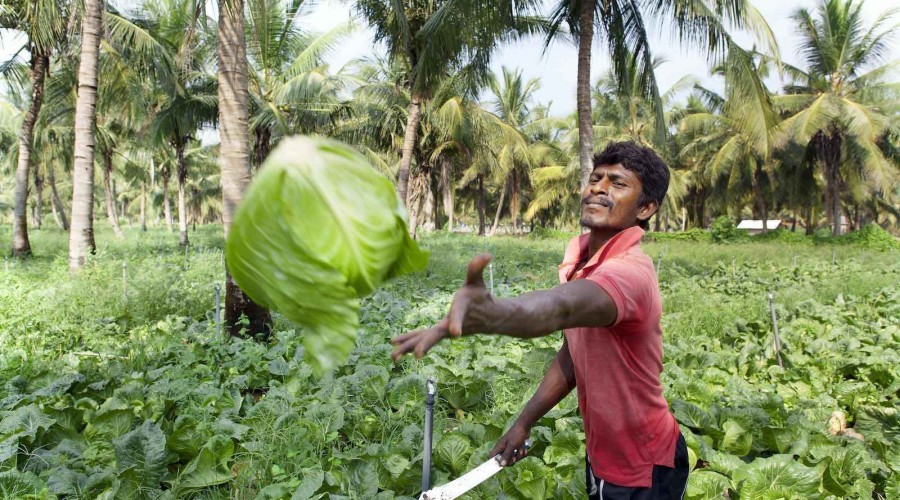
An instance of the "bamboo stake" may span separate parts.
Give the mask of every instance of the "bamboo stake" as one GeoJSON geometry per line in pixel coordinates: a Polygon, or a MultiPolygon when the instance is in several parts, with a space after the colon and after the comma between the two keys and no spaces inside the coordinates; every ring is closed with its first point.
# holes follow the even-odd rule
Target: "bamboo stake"
{"type": "Polygon", "coordinates": [[[780,352],[780,338],[779,331],[774,303],[774,293],[770,291],[768,295],[768,300],[771,316],[773,327],[775,343],[775,350],[779,367],[783,368],[783,364],[782,359],[780,352]]]}
{"type": "Polygon", "coordinates": [[[221,338],[221,289],[220,284],[217,283],[215,286],[215,310],[216,332],[216,337],[217,339],[221,338]]]}
{"type": "Polygon", "coordinates": [[[491,295],[494,295],[494,278],[493,267],[493,263],[492,260],[489,264],[489,275],[490,291],[491,295]]]}

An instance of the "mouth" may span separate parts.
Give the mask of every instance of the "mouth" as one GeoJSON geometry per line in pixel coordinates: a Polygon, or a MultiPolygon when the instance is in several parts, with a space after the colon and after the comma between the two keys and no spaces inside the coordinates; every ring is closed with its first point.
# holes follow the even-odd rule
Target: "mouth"
{"type": "Polygon", "coordinates": [[[586,198],[582,200],[582,205],[588,207],[600,207],[611,208],[613,205],[612,201],[605,198],[586,198]]]}

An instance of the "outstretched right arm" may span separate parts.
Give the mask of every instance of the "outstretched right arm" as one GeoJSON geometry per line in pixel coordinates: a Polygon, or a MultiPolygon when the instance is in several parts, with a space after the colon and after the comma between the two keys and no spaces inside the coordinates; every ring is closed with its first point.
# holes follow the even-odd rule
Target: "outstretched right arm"
{"type": "Polygon", "coordinates": [[[523,458],[527,453],[524,444],[532,428],[537,422],[541,418],[571,392],[576,385],[574,366],[568,347],[567,340],[563,344],[547,371],[534,395],[525,406],[516,421],[503,437],[499,440],[489,456],[501,455],[501,465],[505,466],[510,465],[523,458]]]}

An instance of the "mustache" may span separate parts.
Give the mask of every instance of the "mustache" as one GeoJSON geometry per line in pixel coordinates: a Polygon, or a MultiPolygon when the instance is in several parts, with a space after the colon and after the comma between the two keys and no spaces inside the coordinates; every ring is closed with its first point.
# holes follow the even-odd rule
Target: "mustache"
{"type": "Polygon", "coordinates": [[[608,208],[613,207],[613,202],[609,198],[600,196],[587,196],[581,199],[581,204],[584,205],[594,203],[599,204],[608,208]]]}

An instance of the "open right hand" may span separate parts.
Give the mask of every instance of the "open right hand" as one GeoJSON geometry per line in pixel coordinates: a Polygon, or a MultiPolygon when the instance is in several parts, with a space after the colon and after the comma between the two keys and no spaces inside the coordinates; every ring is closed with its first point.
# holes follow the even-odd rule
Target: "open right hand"
{"type": "Polygon", "coordinates": [[[483,272],[491,259],[490,254],[479,254],[468,263],[466,283],[455,293],[449,312],[446,317],[430,328],[409,332],[391,339],[394,349],[391,356],[396,362],[405,354],[412,353],[418,358],[422,357],[436,344],[446,338],[455,338],[465,334],[480,332],[487,323],[484,310],[493,300],[484,283],[483,272]]]}
{"type": "Polygon", "coordinates": [[[490,456],[493,457],[500,455],[500,465],[505,467],[513,465],[518,461],[527,456],[527,448],[524,443],[528,438],[530,433],[530,429],[516,423],[504,434],[491,451],[490,456]]]}

